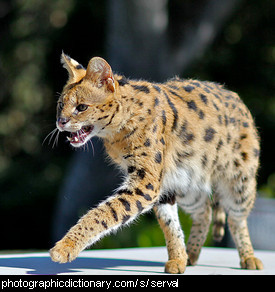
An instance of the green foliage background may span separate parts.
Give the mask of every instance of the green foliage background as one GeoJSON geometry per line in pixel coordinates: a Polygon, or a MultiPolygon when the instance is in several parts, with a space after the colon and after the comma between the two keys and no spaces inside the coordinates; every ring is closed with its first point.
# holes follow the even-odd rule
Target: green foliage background
{"type": "MultiPolygon", "coordinates": [[[[62,49],[85,65],[90,57],[97,55],[105,56],[105,50],[107,6],[107,1],[75,0],[11,0],[0,0],[0,78],[1,82],[0,99],[0,213],[2,237],[0,249],[48,249],[51,245],[52,215],[60,186],[73,151],[60,140],[58,147],[52,149],[48,142],[42,144],[45,137],[55,126],[55,101],[67,77],[59,62],[62,49]]],[[[274,70],[275,60],[274,28],[275,20],[275,8],[274,1],[264,0],[247,0],[242,3],[203,58],[194,64],[188,73],[188,77],[211,80],[226,84],[230,89],[235,90],[241,95],[254,115],[262,138],[262,164],[259,174],[259,188],[261,195],[275,198],[274,138],[275,118],[275,98],[274,94],[275,74],[274,70]]],[[[164,245],[164,239],[152,213],[141,218],[132,226],[104,239],[95,248],[164,245]]],[[[181,213],[182,223],[189,233],[190,219],[181,213]]],[[[211,244],[211,236],[207,243],[211,244]]]]}

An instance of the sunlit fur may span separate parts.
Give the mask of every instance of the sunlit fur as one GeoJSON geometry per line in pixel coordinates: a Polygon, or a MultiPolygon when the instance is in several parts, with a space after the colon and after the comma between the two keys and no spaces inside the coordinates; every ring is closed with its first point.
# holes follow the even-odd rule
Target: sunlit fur
{"type": "Polygon", "coordinates": [[[255,257],[247,228],[247,217],[254,203],[256,195],[256,176],[259,158],[259,141],[252,116],[237,94],[216,83],[188,79],[184,80],[175,78],[161,84],[130,80],[122,76],[114,75],[110,66],[105,60],[97,57],[90,60],[86,70],[76,61],[62,53],[62,62],[69,74],[69,78],[58,101],[57,118],[57,129],[68,134],[71,145],[75,147],[82,147],[95,135],[102,138],[108,155],[119,166],[125,175],[125,181],[117,190],[104,201],[84,215],[50,251],[53,260],[62,263],[75,259],[82,250],[102,237],[133,221],[139,215],[153,208],[166,240],[168,255],[165,271],[169,273],[184,273],[187,264],[194,265],[197,261],[212,220],[214,238],[220,240],[224,233],[225,220],[227,214],[229,227],[239,253],[242,268],[253,269],[262,269],[262,262],[255,257]],[[178,206],[192,216],[193,223],[186,247],[177,212],[178,206]]]}

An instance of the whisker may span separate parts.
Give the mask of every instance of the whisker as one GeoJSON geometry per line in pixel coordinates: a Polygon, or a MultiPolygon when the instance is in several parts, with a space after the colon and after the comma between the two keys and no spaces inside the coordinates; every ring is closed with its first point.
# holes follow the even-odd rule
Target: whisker
{"type": "MultiPolygon", "coordinates": [[[[88,144],[86,143],[81,147],[83,147],[83,151],[87,151],[88,153],[89,149],[88,144]]],[[[85,134],[85,131],[82,129],[80,129],[81,134],[85,134]]]]}
{"type": "Polygon", "coordinates": [[[60,132],[58,131],[53,144],[52,148],[56,147],[54,146],[56,145],[57,146],[58,145],[58,141],[60,132]]]}
{"type": "Polygon", "coordinates": [[[50,138],[48,144],[49,146],[51,142],[51,139],[52,141],[54,134],[55,136],[56,131],[58,131],[58,129],[56,128],[50,132],[45,138],[42,143],[43,146],[45,142],[50,136],[50,138]]]}
{"type": "Polygon", "coordinates": [[[84,151],[89,152],[89,150],[88,143],[86,143],[82,146],[84,146],[84,151]]]}
{"type": "Polygon", "coordinates": [[[94,156],[95,156],[95,152],[93,142],[92,144],[92,139],[89,140],[89,141],[92,147],[93,155],[94,156]]]}

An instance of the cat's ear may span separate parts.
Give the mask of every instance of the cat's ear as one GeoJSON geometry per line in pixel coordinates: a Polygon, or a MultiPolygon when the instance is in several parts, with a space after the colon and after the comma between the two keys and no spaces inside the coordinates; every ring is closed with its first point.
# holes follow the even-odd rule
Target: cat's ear
{"type": "Polygon", "coordinates": [[[112,92],[116,91],[115,90],[115,83],[114,78],[111,67],[110,66],[105,60],[99,57],[93,57],[89,62],[87,69],[86,74],[84,78],[88,80],[98,87],[98,88],[103,87],[112,92]]]}
{"type": "Polygon", "coordinates": [[[67,69],[69,76],[68,83],[74,83],[79,81],[85,76],[86,72],[85,68],[80,64],[76,61],[67,55],[62,52],[61,57],[61,63],[62,63],[64,68],[67,69]]]}

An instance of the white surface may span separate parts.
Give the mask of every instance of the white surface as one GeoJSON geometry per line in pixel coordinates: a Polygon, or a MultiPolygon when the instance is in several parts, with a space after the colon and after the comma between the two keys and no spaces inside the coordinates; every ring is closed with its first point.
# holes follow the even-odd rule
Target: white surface
{"type": "MultiPolygon", "coordinates": [[[[82,252],[76,260],[70,263],[64,264],[60,264],[52,262],[47,252],[39,253],[24,253],[18,254],[0,255],[0,274],[5,275],[106,275],[164,275],[164,264],[167,260],[167,252],[165,247],[155,247],[153,248],[135,248],[107,250],[91,250],[82,252]]],[[[260,271],[242,270],[239,266],[239,258],[236,249],[212,248],[203,248],[197,266],[187,267],[184,275],[227,275],[231,274],[240,275],[257,275],[270,274],[275,275],[275,251],[256,251],[255,255],[262,260],[265,269],[260,271]]]]}

